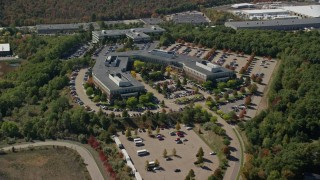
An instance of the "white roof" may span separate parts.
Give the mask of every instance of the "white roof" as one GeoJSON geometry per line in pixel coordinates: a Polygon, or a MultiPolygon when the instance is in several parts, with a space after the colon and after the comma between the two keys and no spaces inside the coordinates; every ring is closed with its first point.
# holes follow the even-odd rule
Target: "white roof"
{"type": "Polygon", "coordinates": [[[248,14],[257,14],[272,13],[290,13],[286,10],[282,9],[258,9],[256,10],[242,10],[241,12],[248,14]]]}
{"type": "Polygon", "coordinates": [[[233,4],[231,7],[235,8],[245,6],[254,6],[254,4],[248,3],[241,3],[237,4],[233,4]]]}
{"type": "Polygon", "coordinates": [[[8,43],[4,44],[0,44],[0,52],[6,52],[10,51],[10,44],[8,43]]]}
{"type": "Polygon", "coordinates": [[[285,10],[291,11],[299,14],[305,15],[311,17],[320,17],[320,5],[311,5],[307,6],[287,6],[281,7],[285,10]]]}

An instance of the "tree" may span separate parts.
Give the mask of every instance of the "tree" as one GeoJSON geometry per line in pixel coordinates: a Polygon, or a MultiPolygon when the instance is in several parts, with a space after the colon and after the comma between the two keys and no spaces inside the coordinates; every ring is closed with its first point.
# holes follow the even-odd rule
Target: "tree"
{"type": "Polygon", "coordinates": [[[189,174],[188,172],[188,177],[189,175],[190,179],[194,179],[195,178],[195,174],[193,170],[194,169],[190,169],[189,174]]]}
{"type": "Polygon", "coordinates": [[[8,137],[12,137],[19,136],[19,130],[18,126],[15,122],[11,121],[4,121],[1,126],[2,133],[6,136],[8,137]]]}
{"type": "Polygon", "coordinates": [[[125,133],[125,136],[128,138],[132,136],[131,131],[130,129],[127,129],[125,133]]]}
{"type": "Polygon", "coordinates": [[[245,93],[246,93],[245,87],[241,87],[240,90],[240,92],[244,94],[245,93]]]}
{"type": "Polygon", "coordinates": [[[179,123],[178,121],[175,127],[175,128],[178,132],[181,128],[181,127],[179,123]]]}
{"type": "Polygon", "coordinates": [[[136,128],[134,131],[134,135],[137,136],[138,134],[138,130],[136,128]]]}
{"type": "Polygon", "coordinates": [[[224,94],[224,99],[226,99],[226,101],[229,97],[229,95],[226,91],[224,94]]]}
{"type": "Polygon", "coordinates": [[[137,74],[135,71],[131,71],[131,73],[132,77],[136,78],[137,74]]]}
{"type": "Polygon", "coordinates": [[[149,126],[147,131],[148,135],[151,135],[152,133],[151,127],[149,126]]]}
{"type": "Polygon", "coordinates": [[[94,92],[92,87],[88,87],[86,90],[86,94],[89,96],[91,96],[94,92]]]}
{"type": "Polygon", "coordinates": [[[167,150],[165,148],[163,152],[163,157],[166,158],[167,156],[167,150]]]}
{"type": "Polygon", "coordinates": [[[160,128],[158,126],[156,129],[156,133],[159,134],[160,132],[160,128]]]}
{"type": "Polygon", "coordinates": [[[113,112],[110,113],[110,118],[113,119],[115,118],[115,113],[113,112]]]}
{"type": "Polygon", "coordinates": [[[247,96],[245,99],[245,105],[248,106],[251,104],[251,96],[247,96]]]}
{"type": "Polygon", "coordinates": [[[196,155],[196,157],[203,156],[204,156],[204,152],[202,148],[203,147],[200,147],[196,155]]]}
{"type": "Polygon", "coordinates": [[[155,165],[158,166],[160,165],[159,160],[157,158],[155,161],[155,165]]]}
{"type": "Polygon", "coordinates": [[[177,153],[175,148],[173,148],[172,153],[173,156],[176,156],[177,153]]]}
{"type": "Polygon", "coordinates": [[[145,169],[148,170],[149,166],[149,162],[150,161],[146,160],[145,165],[145,169]]]}
{"type": "Polygon", "coordinates": [[[141,61],[137,60],[135,60],[134,63],[134,67],[137,72],[140,72],[143,67],[145,67],[145,63],[141,61]]]}
{"type": "Polygon", "coordinates": [[[228,146],[224,146],[222,149],[223,154],[227,157],[229,157],[231,152],[230,153],[230,148],[228,146]]]}
{"type": "Polygon", "coordinates": [[[216,123],[218,118],[217,116],[212,116],[210,119],[211,122],[216,123]]]}
{"type": "Polygon", "coordinates": [[[258,89],[258,88],[257,84],[254,83],[249,86],[249,90],[251,93],[255,93],[258,89]]]}
{"type": "Polygon", "coordinates": [[[207,90],[212,90],[213,86],[213,82],[210,80],[208,80],[201,85],[207,90]]]}
{"type": "Polygon", "coordinates": [[[261,84],[263,80],[262,79],[261,77],[257,77],[256,80],[257,83],[260,84],[261,84]]]}
{"type": "Polygon", "coordinates": [[[233,95],[235,98],[238,94],[238,91],[237,90],[233,90],[233,95]]]}
{"type": "Polygon", "coordinates": [[[184,75],[183,80],[182,84],[184,85],[187,85],[187,79],[184,75]]]}
{"type": "Polygon", "coordinates": [[[129,97],[126,102],[129,107],[133,108],[137,106],[138,102],[137,98],[135,97],[129,97]]]}
{"type": "Polygon", "coordinates": [[[122,115],[122,117],[129,117],[128,111],[127,110],[123,110],[122,115]]]}

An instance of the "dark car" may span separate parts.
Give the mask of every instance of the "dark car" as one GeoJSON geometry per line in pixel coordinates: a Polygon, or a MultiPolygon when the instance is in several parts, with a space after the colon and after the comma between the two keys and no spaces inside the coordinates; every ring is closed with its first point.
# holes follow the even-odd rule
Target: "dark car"
{"type": "Polygon", "coordinates": [[[124,148],[123,144],[119,144],[119,148],[121,149],[125,149],[124,148]]]}
{"type": "Polygon", "coordinates": [[[179,169],[175,169],[174,172],[181,172],[181,170],[179,169]]]}

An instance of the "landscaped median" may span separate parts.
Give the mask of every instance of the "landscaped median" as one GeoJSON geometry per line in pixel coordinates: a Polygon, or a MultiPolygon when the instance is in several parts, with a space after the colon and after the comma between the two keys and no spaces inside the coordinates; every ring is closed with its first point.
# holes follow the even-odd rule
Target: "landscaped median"
{"type": "Polygon", "coordinates": [[[197,94],[191,97],[185,97],[177,99],[174,101],[175,103],[180,105],[185,104],[189,104],[191,102],[196,102],[204,100],[204,96],[201,94],[197,94]]]}

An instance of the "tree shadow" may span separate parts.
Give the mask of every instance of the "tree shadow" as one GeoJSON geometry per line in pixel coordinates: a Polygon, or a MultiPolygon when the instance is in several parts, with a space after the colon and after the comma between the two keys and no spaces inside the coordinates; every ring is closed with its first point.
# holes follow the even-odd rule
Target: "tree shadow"
{"type": "Polygon", "coordinates": [[[239,159],[235,157],[230,155],[228,158],[230,161],[239,161],[239,159]]]}
{"type": "Polygon", "coordinates": [[[205,170],[212,171],[212,169],[207,166],[202,166],[201,168],[205,170]]]}
{"type": "Polygon", "coordinates": [[[229,146],[229,150],[232,152],[238,151],[235,147],[229,146]]]}
{"type": "Polygon", "coordinates": [[[209,163],[214,163],[212,161],[206,158],[203,158],[203,161],[209,163]]]}

